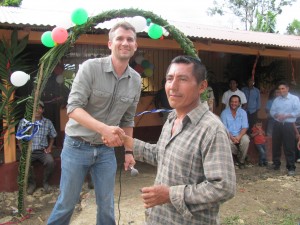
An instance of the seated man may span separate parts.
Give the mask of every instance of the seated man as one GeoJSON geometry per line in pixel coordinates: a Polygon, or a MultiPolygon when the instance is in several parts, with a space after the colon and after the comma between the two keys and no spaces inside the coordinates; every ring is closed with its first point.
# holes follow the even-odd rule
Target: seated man
{"type": "Polygon", "coordinates": [[[248,127],[247,112],[240,107],[241,103],[240,97],[236,95],[232,95],[229,100],[229,107],[223,110],[221,114],[221,119],[223,123],[229,132],[231,148],[233,154],[238,156],[237,157],[240,170],[245,168],[245,158],[246,158],[250,140],[247,134],[246,134],[248,127]]]}
{"type": "MultiPolygon", "coordinates": [[[[40,101],[35,116],[35,121],[39,121],[41,124],[38,131],[35,134],[32,139],[32,145],[31,164],[35,161],[40,161],[44,166],[43,186],[46,193],[50,192],[50,187],[48,181],[52,174],[54,170],[55,163],[53,157],[51,153],[53,144],[54,142],[54,138],[58,135],[51,121],[43,116],[44,108],[44,103],[40,101]]],[[[28,180],[28,188],[27,193],[31,195],[34,191],[36,187],[36,183],[34,177],[32,167],[30,173],[28,180]]],[[[26,122],[23,118],[19,123],[17,135],[25,127],[26,122]]],[[[18,145],[21,151],[22,149],[20,141],[18,141],[18,145]]],[[[18,140],[22,138],[17,136],[18,140]]]]}

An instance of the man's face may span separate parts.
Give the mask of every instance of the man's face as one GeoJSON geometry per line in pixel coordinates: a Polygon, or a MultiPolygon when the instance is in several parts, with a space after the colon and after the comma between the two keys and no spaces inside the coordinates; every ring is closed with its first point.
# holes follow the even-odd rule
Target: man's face
{"type": "Polygon", "coordinates": [[[137,49],[137,44],[135,38],[134,32],[131,30],[125,30],[124,28],[120,27],[116,29],[114,33],[114,37],[108,42],[108,46],[112,53],[112,56],[120,60],[129,60],[134,54],[134,53],[137,49]]]}
{"type": "Polygon", "coordinates": [[[207,82],[203,81],[199,84],[197,84],[197,80],[193,74],[193,64],[181,64],[183,63],[177,64],[175,63],[171,65],[167,75],[166,76],[166,81],[165,88],[169,103],[172,108],[176,109],[177,112],[187,113],[199,105],[199,97],[201,93],[203,93],[207,86],[207,82]]]}
{"type": "Polygon", "coordinates": [[[290,88],[285,85],[279,85],[278,89],[280,94],[282,97],[286,97],[288,93],[289,89],[290,88]]]}
{"type": "Polygon", "coordinates": [[[252,88],[254,85],[254,81],[251,79],[250,81],[249,79],[247,83],[249,88],[252,88]]]}
{"type": "Polygon", "coordinates": [[[36,111],[36,112],[35,116],[38,117],[42,117],[42,116],[44,109],[43,110],[42,106],[39,105],[36,111]]]}
{"type": "Polygon", "coordinates": [[[237,97],[232,97],[229,104],[231,110],[237,110],[240,105],[239,98],[237,97]]]}
{"type": "Polygon", "coordinates": [[[231,80],[229,84],[230,90],[232,91],[236,91],[237,90],[237,86],[238,86],[236,81],[235,80],[231,80]]]}

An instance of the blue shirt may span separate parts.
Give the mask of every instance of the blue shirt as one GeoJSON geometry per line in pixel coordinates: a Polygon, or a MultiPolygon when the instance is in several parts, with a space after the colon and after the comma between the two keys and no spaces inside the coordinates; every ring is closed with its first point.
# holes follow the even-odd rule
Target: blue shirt
{"type": "Polygon", "coordinates": [[[259,89],[258,89],[255,87],[251,88],[247,87],[242,88],[242,90],[244,93],[246,97],[247,101],[247,106],[246,111],[250,113],[250,114],[254,113],[258,110],[259,110],[261,106],[260,93],[259,89]]]}
{"type": "Polygon", "coordinates": [[[292,123],[296,121],[296,118],[300,116],[300,102],[298,97],[289,93],[288,94],[286,97],[279,96],[275,98],[271,107],[270,114],[277,122],[278,120],[275,117],[276,114],[290,114],[294,117],[288,118],[287,118],[283,121],[278,121],[280,122],[288,122],[292,123]]]}
{"type": "Polygon", "coordinates": [[[248,122],[247,115],[246,111],[241,108],[238,108],[236,114],[235,119],[232,115],[230,108],[227,108],[223,110],[221,114],[221,119],[223,123],[229,132],[232,136],[238,136],[243,128],[247,128],[249,127],[248,122]]]}

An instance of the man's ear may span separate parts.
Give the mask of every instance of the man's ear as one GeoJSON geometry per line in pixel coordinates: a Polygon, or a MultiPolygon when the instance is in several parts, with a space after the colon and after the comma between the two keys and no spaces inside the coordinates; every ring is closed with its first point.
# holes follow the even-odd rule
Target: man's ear
{"type": "Polygon", "coordinates": [[[208,83],[207,80],[204,80],[200,82],[199,87],[199,95],[203,93],[207,88],[208,87],[208,83]]]}

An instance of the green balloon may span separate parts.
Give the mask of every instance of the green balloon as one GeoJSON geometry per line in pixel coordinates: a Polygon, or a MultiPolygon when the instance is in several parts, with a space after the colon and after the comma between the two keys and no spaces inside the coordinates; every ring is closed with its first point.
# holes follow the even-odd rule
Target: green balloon
{"type": "Polygon", "coordinates": [[[71,16],[72,22],[77,25],[81,25],[87,22],[88,16],[88,14],[86,10],[82,8],[77,8],[79,9],[74,10],[71,16]]]}
{"type": "Polygon", "coordinates": [[[51,31],[47,31],[43,33],[41,37],[41,41],[45,46],[50,48],[55,46],[55,43],[52,37],[52,33],[51,31]]]}
{"type": "Polygon", "coordinates": [[[141,66],[145,69],[149,67],[150,63],[148,60],[143,60],[141,64],[141,66]]]}
{"type": "Polygon", "coordinates": [[[163,34],[163,30],[161,26],[156,24],[152,24],[152,26],[151,24],[148,30],[148,35],[153,39],[159,39],[163,34]]]}

